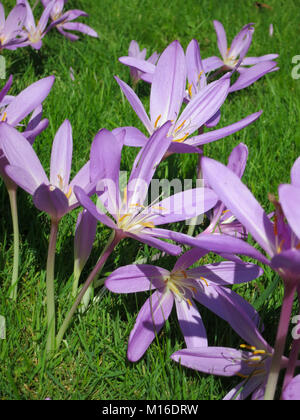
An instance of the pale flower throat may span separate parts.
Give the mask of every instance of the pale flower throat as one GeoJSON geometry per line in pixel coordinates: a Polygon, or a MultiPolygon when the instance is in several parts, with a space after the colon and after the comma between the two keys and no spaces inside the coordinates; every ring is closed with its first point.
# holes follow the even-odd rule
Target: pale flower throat
{"type": "Polygon", "coordinates": [[[157,210],[166,210],[165,208],[158,206],[154,206],[155,202],[157,202],[160,198],[159,196],[153,203],[146,207],[138,203],[128,204],[127,199],[127,188],[125,188],[123,201],[119,210],[118,211],[117,222],[117,226],[122,230],[134,234],[145,233],[149,233],[149,230],[143,232],[145,228],[151,229],[155,228],[154,223],[150,220],[157,215],[157,210]]]}
{"type": "MultiPolygon", "coordinates": [[[[173,272],[171,272],[169,276],[164,276],[164,281],[167,288],[172,291],[175,297],[179,298],[180,301],[184,300],[192,307],[192,303],[190,299],[192,296],[193,298],[196,292],[197,294],[197,290],[195,286],[195,282],[191,276],[184,270],[180,270],[173,272]]],[[[209,285],[204,277],[200,277],[200,280],[204,282],[207,287],[209,285]]]]}

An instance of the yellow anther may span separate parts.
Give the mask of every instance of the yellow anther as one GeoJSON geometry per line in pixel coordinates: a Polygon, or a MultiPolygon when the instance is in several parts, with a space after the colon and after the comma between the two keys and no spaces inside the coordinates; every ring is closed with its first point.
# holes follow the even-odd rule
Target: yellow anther
{"type": "Polygon", "coordinates": [[[67,199],[69,199],[72,194],[72,187],[70,187],[68,193],[64,195],[66,195],[67,199]]]}
{"type": "Polygon", "coordinates": [[[208,283],[206,279],[204,277],[200,277],[200,281],[201,279],[206,285],[208,288],[208,283]]]}
{"type": "Polygon", "coordinates": [[[121,222],[127,218],[127,217],[131,216],[130,212],[129,214],[126,214],[119,218],[118,221],[121,222]]]}
{"type": "Polygon", "coordinates": [[[189,133],[187,133],[184,137],[179,139],[173,140],[175,142],[180,142],[178,143],[184,142],[189,135],[189,133]]]}
{"type": "Polygon", "coordinates": [[[251,362],[260,362],[261,360],[261,358],[259,357],[251,357],[250,363],[251,362]]]}
{"type": "Polygon", "coordinates": [[[201,77],[204,72],[203,70],[201,71],[200,72],[198,76],[198,81],[199,81],[201,77]]]}
{"type": "Polygon", "coordinates": [[[264,350],[256,350],[252,353],[255,355],[265,355],[266,353],[266,351],[264,350]]]}
{"type": "Polygon", "coordinates": [[[189,84],[188,87],[188,92],[191,99],[192,97],[192,84],[189,84]]]}
{"type": "Polygon", "coordinates": [[[245,344],[241,344],[240,347],[241,349],[245,349],[249,350],[253,352],[256,351],[256,347],[247,345],[245,344]]]}
{"type": "Polygon", "coordinates": [[[140,224],[143,226],[149,228],[155,228],[155,225],[151,222],[144,222],[140,224]]]}
{"type": "Polygon", "coordinates": [[[188,278],[186,271],[182,270],[181,272],[186,280],[187,276],[188,278]]]}
{"type": "Polygon", "coordinates": [[[283,239],[280,243],[277,249],[277,253],[281,253],[282,251],[285,240],[283,239]]]}
{"type": "Polygon", "coordinates": [[[156,120],[154,126],[156,128],[157,128],[159,120],[160,120],[161,116],[162,115],[159,115],[156,120]]]}
{"type": "Polygon", "coordinates": [[[192,306],[192,304],[190,300],[191,299],[187,299],[188,304],[191,306],[192,306]]]}
{"type": "Polygon", "coordinates": [[[4,112],[3,116],[2,117],[1,122],[5,122],[7,118],[7,112],[4,112]]]}
{"type": "Polygon", "coordinates": [[[184,125],[186,121],[185,119],[175,130],[174,132],[177,133],[184,125]]]}
{"type": "Polygon", "coordinates": [[[227,214],[225,213],[229,212],[229,209],[225,210],[221,213],[223,214],[227,214]]]}

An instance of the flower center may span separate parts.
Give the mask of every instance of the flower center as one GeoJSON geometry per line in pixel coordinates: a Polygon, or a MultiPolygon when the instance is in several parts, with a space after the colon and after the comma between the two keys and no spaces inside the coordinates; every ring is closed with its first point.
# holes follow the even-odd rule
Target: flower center
{"type": "MultiPolygon", "coordinates": [[[[195,286],[195,282],[190,278],[185,270],[177,270],[179,271],[172,272],[169,276],[165,277],[165,283],[169,290],[171,290],[175,296],[175,297],[179,298],[180,301],[185,300],[191,307],[192,305],[191,298],[198,292],[195,286]]],[[[205,279],[201,277],[200,279],[205,282],[206,285],[208,285],[205,279]]]]}
{"type": "Polygon", "coordinates": [[[66,191],[66,187],[68,187],[69,186],[65,186],[65,183],[63,177],[61,175],[57,175],[59,181],[58,186],[59,189],[64,193],[68,200],[72,194],[72,187],[69,187],[67,194],[66,191]]]}
{"type": "Polygon", "coordinates": [[[5,35],[1,35],[0,38],[0,43],[1,45],[5,44],[6,40],[6,36],[5,35]]]}
{"type": "Polygon", "coordinates": [[[53,21],[57,20],[62,16],[62,12],[60,11],[58,12],[53,12],[55,13],[51,14],[51,18],[53,21]]]}
{"type": "Polygon", "coordinates": [[[196,292],[196,290],[191,284],[190,286],[187,279],[187,275],[186,271],[177,271],[173,273],[165,280],[165,282],[167,286],[173,293],[173,294],[181,300],[185,300],[191,307],[192,305],[191,301],[189,298],[190,293],[188,293],[189,291],[193,293],[192,294],[196,292]]]}
{"type": "Polygon", "coordinates": [[[230,48],[231,47],[228,47],[226,55],[223,59],[225,65],[227,65],[229,67],[234,68],[238,62],[236,54],[232,53],[229,56],[230,48]]]}
{"type": "MultiPolygon", "coordinates": [[[[155,202],[146,207],[138,203],[128,204],[127,199],[127,187],[124,190],[124,195],[122,204],[118,214],[117,223],[118,227],[122,230],[136,234],[140,233],[146,228],[151,229],[155,228],[155,224],[150,220],[157,215],[156,210],[167,210],[163,208],[158,206],[154,206],[155,202]]],[[[149,231],[144,232],[149,234],[149,231]]]]}
{"type": "Polygon", "coordinates": [[[49,190],[52,192],[56,190],[57,188],[63,192],[68,200],[69,200],[70,196],[71,198],[72,192],[72,187],[69,187],[69,189],[67,193],[66,193],[64,189],[63,178],[59,175],[58,174],[59,182],[59,186],[49,184],[49,190]]]}
{"type": "Polygon", "coordinates": [[[52,20],[54,21],[60,19],[62,15],[63,11],[63,4],[56,3],[52,9],[50,15],[52,20]]]}
{"type": "MultiPolygon", "coordinates": [[[[146,228],[155,228],[155,225],[149,220],[147,220],[154,216],[152,215],[154,214],[144,214],[137,212],[139,213],[132,211],[134,212],[130,212],[123,214],[124,215],[118,217],[118,223],[117,221],[118,226],[121,230],[130,232],[135,234],[139,233],[146,228]]],[[[137,204],[136,207],[139,208],[145,209],[143,207],[137,204]]]]}
{"type": "Polygon", "coordinates": [[[29,41],[33,44],[38,43],[41,39],[41,35],[42,37],[41,31],[38,29],[36,30],[32,28],[30,32],[28,34],[29,41]]]}
{"type": "Polygon", "coordinates": [[[227,56],[224,60],[224,64],[229,67],[232,68],[234,68],[238,62],[238,61],[235,57],[231,56],[227,56]]]}
{"type": "Polygon", "coordinates": [[[239,348],[248,352],[247,354],[243,355],[242,360],[252,372],[248,375],[246,375],[239,373],[236,375],[244,379],[247,379],[254,376],[263,375],[267,374],[268,368],[266,364],[273,355],[267,352],[267,351],[262,349],[258,349],[254,346],[250,346],[245,344],[241,344],[239,348]]]}
{"type": "MultiPolygon", "coordinates": [[[[181,143],[185,141],[186,139],[190,134],[190,132],[187,132],[187,127],[190,123],[190,121],[185,120],[178,126],[176,126],[176,121],[174,124],[174,120],[170,120],[173,124],[171,127],[167,136],[169,137],[173,137],[172,140],[173,142],[177,142],[181,143]]],[[[163,115],[159,115],[156,120],[154,124],[154,131],[160,127],[161,125],[158,123],[164,123],[164,121],[160,121],[162,116],[163,115]]]]}

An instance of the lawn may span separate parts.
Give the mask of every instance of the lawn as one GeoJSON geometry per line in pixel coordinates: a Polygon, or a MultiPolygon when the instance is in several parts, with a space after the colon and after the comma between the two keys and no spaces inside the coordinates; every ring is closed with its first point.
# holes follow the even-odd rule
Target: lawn
{"type": "MultiPolygon", "coordinates": [[[[245,23],[255,22],[255,32],[249,56],[279,53],[279,71],[267,75],[248,88],[230,95],[223,106],[220,126],[225,126],[259,110],[264,110],[259,120],[235,134],[204,147],[205,155],[225,163],[233,147],[242,142],[249,147],[249,159],[243,180],[268,212],[274,210],[268,199],[268,193],[277,194],[278,184],[290,182],[290,170],[300,151],[300,80],[292,78],[293,57],[300,54],[297,42],[300,34],[300,1],[267,0],[269,8],[256,6],[254,1],[222,0],[171,0],[133,0],[126,2],[119,0],[69,0],[68,9],[84,9],[90,16],[82,20],[98,32],[99,40],[83,36],[73,44],[53,29],[46,37],[39,52],[27,48],[3,52],[7,65],[7,76],[13,73],[14,81],[11,94],[16,94],[40,78],[55,74],[56,79],[53,89],[44,103],[44,116],[50,120],[49,127],[37,138],[34,148],[49,174],[51,146],[55,133],[67,117],[73,126],[74,147],[72,177],[88,159],[92,140],[101,128],[113,129],[120,126],[133,126],[145,130],[112,76],[117,76],[130,84],[129,69],[117,61],[119,57],[127,54],[130,41],[134,39],[150,53],[161,52],[176,38],[185,49],[193,37],[199,41],[203,59],[218,54],[213,19],[223,22],[230,41],[245,23]],[[268,26],[273,23],[274,35],[270,38],[268,26]],[[76,79],[70,78],[70,67],[76,79]]],[[[222,379],[185,369],[172,361],[170,355],[185,346],[174,312],[162,331],[139,362],[131,363],[126,359],[127,341],[139,310],[145,300],[145,294],[118,295],[99,290],[85,314],[76,314],[60,348],[54,356],[47,360],[45,351],[46,335],[45,272],[50,225],[49,218],[34,207],[31,197],[19,189],[18,195],[21,241],[20,266],[20,282],[17,303],[8,299],[12,270],[13,253],[12,226],[6,188],[1,183],[0,260],[0,314],[6,318],[7,340],[0,340],[0,399],[82,399],[93,400],[112,399],[220,400],[239,380],[222,379]]],[[[284,289],[271,269],[265,268],[265,273],[258,281],[234,288],[258,310],[265,325],[265,337],[273,346],[284,289]],[[270,293],[271,284],[275,290],[270,293]]],[[[57,302],[57,324],[61,323],[72,303],[69,295],[72,288],[74,230],[78,210],[65,217],[60,225],[55,272],[55,291],[57,302]]],[[[144,258],[149,264],[158,251],[130,240],[124,240],[116,249],[105,266],[102,275],[106,276],[118,267],[144,258]]],[[[240,347],[240,339],[228,325],[203,307],[201,311],[211,346],[240,347]]],[[[196,156],[174,155],[160,166],[157,175],[161,177],[195,178],[196,156]]],[[[109,229],[98,223],[97,237],[91,257],[81,277],[85,279],[94,266],[110,234],[109,229]]],[[[124,147],[121,169],[129,171],[137,153],[137,149],[124,147]]],[[[145,107],[149,107],[150,86],[140,81],[137,92],[145,107]]],[[[156,264],[169,269],[177,259],[161,256],[156,264]]],[[[176,230],[187,233],[187,225],[178,222],[176,230]]],[[[209,254],[204,263],[219,261],[219,257],[209,254]]],[[[15,2],[7,0],[5,7],[13,6],[15,2]]]]}

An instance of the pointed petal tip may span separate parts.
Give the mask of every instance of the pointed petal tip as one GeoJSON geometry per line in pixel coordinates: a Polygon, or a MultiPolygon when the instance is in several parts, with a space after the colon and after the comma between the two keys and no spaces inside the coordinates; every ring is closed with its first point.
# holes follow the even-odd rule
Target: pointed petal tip
{"type": "Polygon", "coordinates": [[[40,81],[47,81],[52,85],[54,84],[56,77],[54,75],[50,75],[44,78],[39,80],[40,81]]]}

